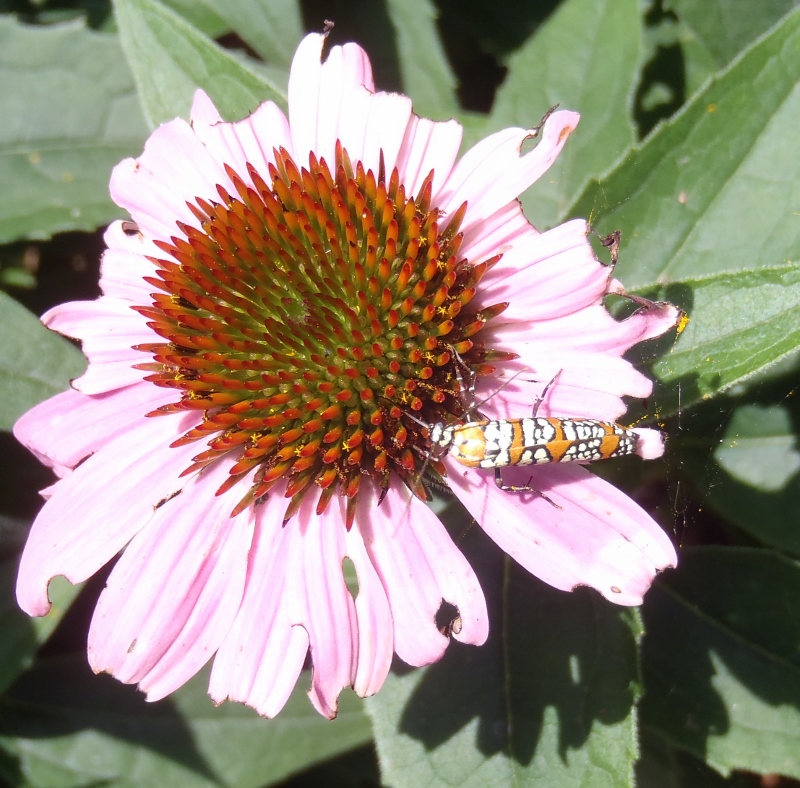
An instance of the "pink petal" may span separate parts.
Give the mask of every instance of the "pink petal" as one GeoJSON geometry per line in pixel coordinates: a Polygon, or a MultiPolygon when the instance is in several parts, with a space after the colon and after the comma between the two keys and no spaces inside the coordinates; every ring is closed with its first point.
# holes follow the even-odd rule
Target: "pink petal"
{"type": "Polygon", "coordinates": [[[405,134],[406,129],[412,116],[410,99],[397,94],[381,93],[373,94],[362,88],[355,94],[351,94],[339,121],[338,136],[352,160],[361,161],[366,169],[375,173],[379,171],[382,155],[386,171],[390,173],[394,168],[405,134]]]}
{"type": "Polygon", "coordinates": [[[252,637],[243,637],[242,626],[236,627],[229,633],[214,660],[209,687],[209,694],[216,705],[228,700],[241,702],[255,709],[257,713],[265,717],[273,718],[281,711],[295,687],[302,670],[308,650],[308,636],[304,628],[289,625],[286,613],[277,608],[280,601],[280,594],[275,594],[277,600],[269,607],[275,616],[267,620],[255,619],[247,622],[247,627],[254,630],[266,630],[259,639],[254,632],[252,637]],[[238,654],[230,643],[237,643],[238,654]],[[258,627],[253,627],[253,620],[258,621],[258,627]]]}
{"type": "Polygon", "coordinates": [[[198,196],[215,200],[217,183],[223,186],[231,193],[235,193],[228,177],[221,164],[214,159],[189,124],[177,118],[157,128],[147,141],[142,155],[137,159],[125,159],[113,169],[110,184],[110,190],[113,201],[129,212],[143,234],[151,238],[167,240],[173,235],[180,234],[175,221],[182,221],[196,228],[200,224],[186,205],[187,201],[194,202],[198,196]]]}
{"type": "MultiPolygon", "coordinates": [[[[309,152],[319,150],[317,143],[318,114],[319,110],[322,50],[326,39],[325,35],[313,34],[305,37],[298,47],[293,60],[288,85],[289,117],[295,157],[297,161],[307,160],[309,152]]],[[[320,154],[329,161],[330,151],[320,150],[320,154]]]]}
{"type": "Polygon", "coordinates": [[[516,198],[546,172],[556,159],[569,135],[577,125],[580,116],[572,111],[554,112],[547,120],[541,132],[539,142],[532,151],[522,157],[521,148],[524,142],[531,137],[533,131],[517,128],[505,129],[479,142],[462,157],[453,169],[440,194],[436,195],[436,203],[445,214],[453,213],[466,199],[469,207],[461,230],[466,232],[516,198]]]}
{"type": "Polygon", "coordinates": [[[140,383],[102,395],[89,396],[70,390],[57,395],[31,409],[18,420],[14,427],[14,436],[48,466],[71,470],[87,457],[136,427],[147,412],[176,399],[175,392],[157,388],[148,383],[140,383]]]}
{"type": "Polygon", "coordinates": [[[201,89],[197,89],[194,94],[193,99],[192,106],[190,110],[190,124],[201,139],[203,139],[203,135],[207,133],[209,127],[224,122],[216,107],[211,99],[205,91],[201,89]]]}
{"type": "Polygon", "coordinates": [[[448,641],[436,627],[435,616],[444,600],[458,608],[463,627],[456,637],[465,643],[482,644],[488,635],[488,620],[484,597],[474,572],[439,520],[428,507],[410,494],[401,482],[394,480],[389,493],[378,508],[374,490],[369,495],[360,493],[354,526],[360,530],[368,554],[380,577],[387,595],[395,625],[395,650],[399,657],[411,665],[429,664],[442,656],[448,641]]]}
{"type": "Polygon", "coordinates": [[[154,684],[163,694],[152,692],[154,700],[182,685],[201,668],[218,647],[233,621],[243,592],[251,527],[249,511],[231,519],[230,513],[242,494],[242,488],[230,490],[225,495],[215,496],[216,491],[229,475],[223,463],[189,479],[180,495],[164,503],[131,541],[111,574],[96,607],[89,634],[88,658],[94,672],[108,672],[127,684],[144,681],[144,690],[154,684]]]}
{"type": "Polygon", "coordinates": [[[146,256],[164,257],[164,253],[140,232],[124,229],[132,227],[132,223],[117,221],[110,224],[103,236],[107,247],[102,257],[100,285],[105,296],[126,301],[136,305],[149,305],[152,301],[151,293],[156,289],[143,280],[144,276],[154,276],[155,266],[146,256]]]}
{"type": "MultiPolygon", "coordinates": [[[[540,408],[539,415],[552,415],[558,417],[566,417],[587,418],[615,422],[621,418],[627,410],[627,405],[621,397],[607,391],[599,390],[592,390],[582,386],[561,385],[554,387],[547,397],[547,405],[540,408]]],[[[530,415],[524,411],[522,415],[530,415]]]]}
{"type": "Polygon", "coordinates": [[[615,422],[628,408],[621,398],[625,396],[647,398],[652,390],[652,382],[634,368],[631,363],[619,357],[581,351],[574,352],[557,347],[548,352],[530,352],[526,343],[492,343],[492,347],[502,350],[511,348],[520,355],[519,359],[503,363],[500,375],[477,379],[476,398],[480,404],[479,409],[486,417],[505,419],[532,416],[534,404],[540,399],[543,389],[552,382],[545,398],[539,405],[536,415],[544,416],[593,418],[615,422]]]}
{"type": "Polygon", "coordinates": [[[370,62],[365,52],[354,43],[332,48],[325,63],[321,63],[322,50],[325,42],[325,35],[312,34],[305,37],[298,47],[291,68],[288,90],[289,104],[289,115],[295,161],[301,164],[307,160],[312,150],[332,167],[335,136],[339,129],[340,113],[349,106],[349,101],[360,92],[357,88],[365,87],[369,92],[374,89],[370,62]]]}
{"type": "Polygon", "coordinates": [[[141,382],[146,373],[132,368],[132,365],[146,362],[149,357],[131,348],[135,345],[154,341],[157,337],[146,324],[146,319],[132,310],[129,304],[121,300],[103,296],[92,302],[73,301],[61,304],[53,308],[43,315],[42,322],[50,329],[81,340],[82,350],[89,360],[89,366],[85,374],[73,382],[73,388],[85,394],[99,394],[141,382]]]}
{"type": "Polygon", "coordinates": [[[358,647],[358,632],[354,601],[344,581],[342,565],[345,556],[344,519],[339,507],[329,506],[321,516],[316,514],[314,497],[308,494],[294,519],[285,528],[292,543],[285,592],[292,624],[303,626],[308,633],[313,669],[312,684],[309,695],[313,705],[323,716],[336,717],[339,692],[352,684],[358,647]]]}
{"type": "Polygon", "coordinates": [[[190,616],[181,633],[159,662],[140,682],[140,688],[147,693],[147,700],[157,700],[169,694],[182,685],[195,670],[207,662],[229,630],[240,603],[247,563],[246,559],[252,536],[252,528],[248,518],[237,518],[236,524],[226,543],[211,577],[206,583],[190,616]]]}
{"type": "Polygon", "coordinates": [[[559,226],[542,234],[531,232],[517,240],[496,266],[485,275],[473,304],[479,308],[502,302],[510,303],[502,316],[503,322],[524,321],[529,327],[540,321],[567,315],[588,306],[599,303],[607,292],[612,269],[599,263],[586,237],[587,225],[583,220],[577,220],[559,226]]]}
{"type": "Polygon", "coordinates": [[[583,351],[621,355],[637,343],[659,336],[675,326],[682,313],[671,304],[653,303],[637,310],[633,315],[622,321],[616,321],[602,304],[587,307],[573,314],[540,322],[530,326],[530,333],[526,336],[520,335],[520,323],[502,323],[502,315],[486,329],[501,344],[508,346],[516,342],[527,341],[527,349],[533,356],[560,347],[583,351]]]}
{"type": "Polygon", "coordinates": [[[394,651],[394,624],[387,596],[380,579],[367,553],[360,533],[356,527],[345,534],[346,553],[355,566],[358,582],[358,594],[355,601],[358,632],[358,649],[356,673],[353,682],[353,688],[358,695],[365,697],[374,694],[381,688],[389,671],[394,651]]]}
{"type": "Polygon", "coordinates": [[[191,456],[197,452],[196,445],[166,451],[166,447],[188,427],[190,420],[176,418],[143,419],[136,430],[130,430],[94,454],[55,486],[53,493],[35,520],[22,555],[17,584],[17,598],[21,608],[31,615],[45,615],[50,608],[46,587],[53,576],[62,575],[73,584],[87,579],[112,558],[145,524],[163,499],[182,489],[187,480],[178,478],[181,471],[189,465],[191,456]]]}
{"type": "Polygon", "coordinates": [[[570,590],[579,585],[591,585],[610,601],[623,605],[639,605],[657,572],[677,563],[675,550],[665,533],[646,513],[625,494],[580,466],[573,464],[508,468],[502,475],[506,484],[525,486],[528,482],[538,493],[514,493],[498,489],[491,475],[448,462],[449,483],[454,492],[494,541],[528,571],[558,589],[570,590]]]}
{"type": "MultiPolygon", "coordinates": [[[[60,479],[53,484],[47,487],[43,488],[39,491],[39,495],[46,501],[51,498],[59,484],[60,479]]],[[[73,469],[64,469],[65,473],[58,474],[64,476],[68,474],[73,469]]],[[[58,466],[54,469],[58,473],[62,466],[58,466]]]]}
{"type": "Polygon", "coordinates": [[[293,519],[284,527],[265,524],[273,520],[280,524],[287,502],[278,495],[271,495],[269,500],[257,508],[258,529],[251,555],[247,586],[238,616],[215,661],[210,690],[212,697],[219,702],[226,697],[248,703],[267,716],[275,715],[284,704],[301,668],[306,648],[310,647],[314,669],[310,698],[320,713],[334,718],[340,690],[351,685],[356,670],[355,661],[358,650],[355,605],[344,581],[342,566],[345,552],[343,516],[338,506],[331,505],[320,517],[314,513],[315,501],[309,496],[293,519]],[[286,663],[286,648],[295,649],[292,662],[286,663]],[[253,632],[252,620],[260,621],[259,631],[253,632]],[[294,629],[305,633],[301,639],[294,636],[294,629]]]}
{"type": "Polygon", "coordinates": [[[453,168],[463,136],[463,128],[455,121],[437,122],[412,115],[405,129],[405,133],[396,160],[401,183],[405,185],[407,196],[417,196],[423,181],[433,169],[433,194],[437,193],[453,168]]]}
{"type": "Polygon", "coordinates": [[[529,222],[523,213],[519,202],[515,200],[506,205],[482,222],[475,225],[465,234],[460,252],[473,263],[481,262],[499,255],[503,257],[512,252],[520,240],[527,240],[530,235],[539,235],[538,231],[529,222]]]}
{"type": "Polygon", "coordinates": [[[287,502],[279,496],[273,495],[256,509],[256,523],[249,555],[245,591],[238,613],[215,658],[208,692],[216,704],[228,699],[245,703],[264,716],[273,717],[283,708],[296,683],[308,651],[308,635],[305,627],[292,625],[284,590],[287,580],[288,562],[292,539],[286,537],[287,531],[282,526],[282,515],[287,502]]]}
{"type": "Polygon", "coordinates": [[[247,167],[248,163],[252,165],[266,182],[270,183],[269,166],[275,163],[274,151],[282,147],[292,153],[292,141],[288,121],[282,111],[273,102],[264,102],[249,117],[232,124],[223,122],[210,99],[201,89],[195,93],[191,114],[192,127],[211,155],[217,162],[231,166],[246,184],[253,186],[247,167]]]}
{"type": "Polygon", "coordinates": [[[356,43],[349,42],[343,45],[332,47],[322,67],[324,72],[331,72],[331,75],[325,74],[329,80],[333,78],[343,83],[365,88],[374,93],[375,87],[370,58],[364,49],[356,43]]]}

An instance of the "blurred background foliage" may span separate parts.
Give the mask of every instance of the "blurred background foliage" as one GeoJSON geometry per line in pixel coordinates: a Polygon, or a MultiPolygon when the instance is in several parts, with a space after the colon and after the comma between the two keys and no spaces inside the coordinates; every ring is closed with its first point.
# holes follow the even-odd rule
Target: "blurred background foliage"
{"type": "Polygon", "coordinates": [[[18,786],[501,784],[679,787],[791,786],[800,778],[800,400],[797,396],[800,307],[800,19],[795,0],[528,0],[117,0],[0,0],[0,358],[0,491],[0,781],[18,786]],[[554,103],[582,112],[582,122],[553,171],[522,198],[528,218],[542,230],[572,216],[587,216],[600,233],[623,230],[618,275],[630,289],[678,303],[691,318],[685,330],[636,352],[635,359],[658,380],[652,400],[633,404],[631,418],[658,422],[671,438],[664,461],[600,466],[596,471],[625,489],[656,517],[681,547],[681,566],[658,580],[641,611],[618,610],[587,590],[562,595],[519,570],[452,504],[437,502],[456,541],[476,567],[490,602],[493,636],[482,650],[452,645],[443,662],[421,671],[397,665],[380,694],[366,703],[345,692],[337,722],[319,719],[299,687],[286,710],[272,722],[232,703],[213,709],[202,675],[166,701],[146,705],[135,689],[90,673],[85,658],[86,630],[104,575],[79,588],[53,583],[54,610],[45,620],[31,621],[15,608],[13,587],[19,552],[51,475],[7,431],[25,409],[67,386],[83,367],[76,347],[42,329],[33,316],[62,301],[96,298],[103,225],[124,215],[108,198],[108,173],[119,159],[139,154],[151,127],[187,110],[195,86],[206,88],[229,119],[243,116],[267,97],[283,105],[291,55],[304,31],[317,30],[333,19],[332,43],[356,40],[369,52],[379,88],[409,93],[420,115],[457,118],[465,125],[465,145],[507,125],[533,126],[554,103]]]}

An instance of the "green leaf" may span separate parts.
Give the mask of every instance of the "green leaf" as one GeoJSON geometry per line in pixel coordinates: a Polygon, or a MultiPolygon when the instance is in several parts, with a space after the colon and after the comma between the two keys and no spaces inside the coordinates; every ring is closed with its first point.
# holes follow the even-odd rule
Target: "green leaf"
{"type": "Polygon", "coordinates": [[[80,22],[48,27],[27,27],[6,16],[0,18],[0,136],[0,243],[22,238],[44,239],[59,231],[92,229],[124,215],[107,194],[111,168],[121,159],[139,153],[147,133],[131,76],[116,37],[87,30],[80,22]]]}
{"type": "Polygon", "coordinates": [[[551,171],[522,198],[525,212],[538,227],[552,226],[561,218],[591,178],[601,176],[635,141],[635,131],[630,115],[631,97],[638,80],[642,40],[637,0],[569,0],[562,4],[518,52],[508,60],[509,74],[498,92],[485,132],[512,126],[529,128],[537,124],[548,109],[556,104],[581,113],[581,122],[551,171]]]}
{"type": "Polygon", "coordinates": [[[215,39],[231,31],[231,26],[221,15],[212,10],[213,3],[209,0],[170,0],[164,0],[164,4],[171,8],[183,17],[194,27],[210,38],[215,39]]]}
{"type": "Polygon", "coordinates": [[[19,560],[18,555],[0,560],[0,631],[4,634],[0,640],[0,693],[4,692],[22,672],[31,666],[37,649],[46,641],[80,592],[81,586],[73,586],[61,577],[55,578],[49,587],[48,594],[53,605],[47,616],[36,618],[29,617],[17,605],[14,591],[19,560]]]}
{"type": "Polygon", "coordinates": [[[574,215],[602,214],[602,233],[621,228],[624,237],[617,273],[629,288],[741,269],[775,265],[800,258],[800,224],[793,208],[800,198],[800,156],[796,155],[800,139],[800,94],[795,87],[800,79],[800,8],[705,87],[681,113],[659,128],[608,177],[589,186],[573,210],[574,215]]]}
{"type": "Polygon", "coordinates": [[[156,0],[115,0],[114,4],[122,45],[135,78],[145,115],[152,127],[177,117],[188,118],[195,89],[201,88],[207,92],[224,118],[234,120],[244,117],[262,102],[268,99],[286,107],[285,86],[272,85],[262,76],[247,68],[240,59],[227,52],[187,23],[183,18],[156,0]]]}
{"type": "Polygon", "coordinates": [[[456,80],[446,56],[436,28],[437,8],[428,0],[388,0],[387,9],[395,30],[404,91],[413,99],[415,113],[439,120],[453,118],[459,107],[455,96],[456,80]]]}
{"type": "Polygon", "coordinates": [[[713,54],[699,37],[690,29],[686,25],[682,25],[682,32],[680,38],[680,42],[685,64],[685,95],[691,95],[702,87],[706,81],[718,70],[720,66],[715,59],[713,54]]]}
{"type": "Polygon", "coordinates": [[[664,5],[675,12],[703,46],[716,60],[717,67],[725,66],[741,50],[797,5],[797,0],[763,0],[755,3],[750,0],[667,0],[664,5]]]}
{"type": "Polygon", "coordinates": [[[755,3],[743,0],[668,0],[663,4],[678,15],[679,21],[674,23],[680,30],[679,42],[683,53],[686,95],[691,95],[717,70],[728,65],[735,56],[787,13],[797,4],[797,0],[769,0],[765,2],[755,3]]]}
{"type": "Polygon", "coordinates": [[[645,636],[643,650],[644,697],[641,704],[641,722],[655,729],[668,740],[696,754],[725,775],[737,768],[800,777],[800,617],[800,565],[766,550],[709,547],[684,551],[680,570],[668,573],[651,591],[644,606],[645,636]]]}
{"type": "Polygon", "coordinates": [[[0,268],[0,289],[7,289],[16,288],[22,290],[31,290],[35,288],[37,282],[36,277],[31,271],[18,267],[10,267],[6,268],[0,268]]]}
{"type": "Polygon", "coordinates": [[[652,370],[658,382],[652,405],[659,416],[665,416],[722,393],[785,358],[800,346],[800,263],[678,282],[656,290],[655,296],[675,303],[688,313],[690,320],[672,348],[655,363],[652,370]]]}
{"type": "Polygon", "coordinates": [[[792,428],[790,411],[783,406],[763,407],[755,405],[744,405],[736,410],[714,455],[717,463],[735,479],[763,492],[772,493],[783,489],[800,468],[800,453],[797,449],[795,435],[792,428]]]}
{"type": "Polygon", "coordinates": [[[30,786],[68,787],[110,784],[117,786],[218,786],[257,787],[273,784],[306,767],[366,743],[371,737],[370,725],[359,699],[351,693],[342,695],[339,716],[333,723],[321,717],[312,707],[305,693],[311,677],[305,672],[285,708],[275,720],[261,719],[252,709],[230,702],[215,708],[207,696],[208,670],[202,673],[164,701],[150,704],[132,687],[124,685],[107,676],[93,676],[83,654],[67,657],[43,659],[14,685],[0,703],[6,747],[16,738],[16,751],[30,786]]]}
{"type": "Polygon", "coordinates": [[[630,611],[611,605],[586,588],[569,594],[547,587],[506,558],[473,528],[459,544],[478,568],[486,598],[499,601],[490,612],[491,632],[489,641],[480,648],[452,643],[442,661],[422,670],[393,672],[380,692],[366,703],[372,718],[384,781],[392,786],[470,786],[501,785],[623,787],[632,785],[632,764],[636,757],[634,704],[638,681],[636,641],[639,627],[630,611]]]}
{"type": "Polygon", "coordinates": [[[269,64],[287,68],[291,63],[295,50],[303,35],[303,29],[301,9],[298,0],[205,0],[208,5],[257,53],[269,64]]]}
{"type": "Polygon", "coordinates": [[[4,293],[0,292],[0,333],[4,340],[0,349],[0,429],[9,430],[20,415],[38,403],[68,388],[70,380],[82,374],[86,365],[85,359],[77,348],[61,336],[46,329],[34,315],[4,293]]]}
{"type": "Polygon", "coordinates": [[[683,435],[674,436],[680,441],[683,471],[710,506],[727,520],[760,542],[800,557],[800,452],[798,448],[798,433],[800,422],[800,403],[791,398],[778,405],[767,406],[748,404],[736,408],[721,437],[716,430],[703,436],[704,429],[690,420],[685,426],[683,435]],[[709,459],[709,448],[713,448],[713,460],[709,459]]]}

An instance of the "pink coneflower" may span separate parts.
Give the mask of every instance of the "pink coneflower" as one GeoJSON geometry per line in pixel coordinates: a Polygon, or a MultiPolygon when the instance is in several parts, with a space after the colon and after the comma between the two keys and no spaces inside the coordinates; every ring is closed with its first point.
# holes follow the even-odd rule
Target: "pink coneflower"
{"type": "MultiPolygon", "coordinates": [[[[55,574],[80,583],[123,550],[96,608],[87,644],[91,666],[142,688],[153,701],[180,687],[214,655],[209,694],[247,703],[268,717],[278,713],[295,684],[309,650],[314,669],[310,698],[319,712],[333,718],[342,687],[369,696],[382,686],[394,653],[413,666],[440,659],[451,635],[466,643],[483,644],[489,626],[483,593],[469,564],[426,504],[419,475],[430,454],[429,424],[469,418],[463,381],[473,378],[486,416],[526,417],[547,383],[556,377],[538,415],[616,420],[626,411],[621,396],[647,397],[652,384],[621,357],[633,344],[667,331],[679,314],[670,305],[646,303],[620,323],[603,307],[603,297],[622,288],[593,254],[582,219],[539,233],[524,218],[516,197],[548,170],[579,120],[575,112],[554,112],[538,130],[509,129],[489,137],[456,161],[462,130],[459,124],[417,118],[407,96],[375,92],[368,57],[355,43],[333,48],[321,64],[324,35],[310,35],[299,45],[289,81],[289,119],[271,102],[240,123],[223,123],[207,95],[197,92],[190,123],[177,119],[154,131],[139,159],[122,161],[111,176],[111,197],[133,217],[107,229],[99,300],[63,304],[43,316],[48,327],[81,340],[90,365],[72,389],[36,407],[16,423],[15,435],[58,474],[21,557],[18,603],[33,616],[48,612],[47,585],[55,574]],[[444,600],[458,608],[457,626],[437,628],[436,615],[444,600]],[[345,556],[356,568],[359,591],[354,599],[342,575],[345,556]],[[539,144],[524,156],[520,146],[534,135],[539,144]]],[[[637,605],[659,569],[675,564],[674,548],[656,523],[629,498],[578,464],[510,469],[505,478],[543,494],[502,491],[489,471],[467,469],[445,459],[450,486],[493,540],[531,572],[561,590],[589,584],[615,603],[637,605]]],[[[639,454],[655,457],[663,450],[658,432],[639,430],[639,454]]]]}

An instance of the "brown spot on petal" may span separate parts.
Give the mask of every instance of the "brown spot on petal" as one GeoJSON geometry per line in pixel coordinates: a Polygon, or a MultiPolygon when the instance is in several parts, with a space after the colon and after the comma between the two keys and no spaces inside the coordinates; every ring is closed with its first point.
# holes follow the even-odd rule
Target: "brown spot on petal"
{"type": "Polygon", "coordinates": [[[560,144],[574,131],[575,127],[573,126],[564,126],[559,133],[558,142],[560,144]]]}

